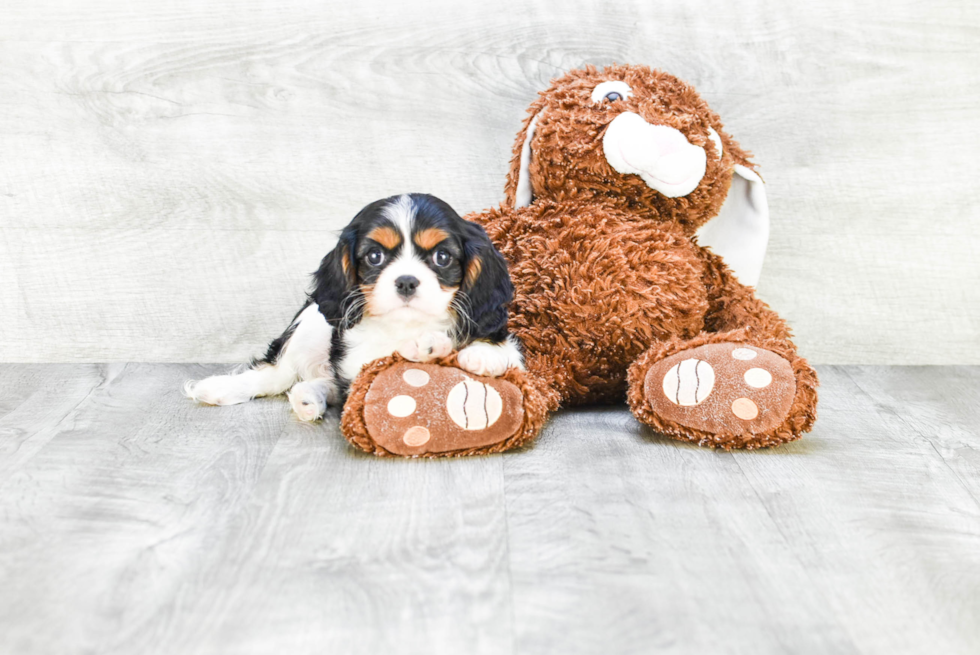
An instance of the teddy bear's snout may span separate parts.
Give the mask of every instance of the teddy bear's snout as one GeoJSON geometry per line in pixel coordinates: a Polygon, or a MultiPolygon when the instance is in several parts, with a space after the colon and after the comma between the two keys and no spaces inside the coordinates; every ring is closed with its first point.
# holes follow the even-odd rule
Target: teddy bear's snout
{"type": "Polygon", "coordinates": [[[615,118],[607,127],[603,140],[604,155],[610,165],[620,174],[637,174],[650,187],[667,197],[673,198],[685,196],[696,188],[706,173],[707,156],[704,148],[690,143],[682,132],[668,126],[650,124],[635,112],[624,112],[615,118]]]}

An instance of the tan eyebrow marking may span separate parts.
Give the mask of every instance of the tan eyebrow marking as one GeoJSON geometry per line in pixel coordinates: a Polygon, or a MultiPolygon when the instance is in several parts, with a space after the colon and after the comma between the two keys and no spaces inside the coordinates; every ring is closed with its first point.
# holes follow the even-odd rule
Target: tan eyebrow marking
{"type": "Polygon", "coordinates": [[[440,243],[448,238],[448,234],[444,230],[437,228],[427,228],[415,234],[414,239],[415,243],[424,250],[428,250],[433,248],[440,243]]]}
{"type": "Polygon", "coordinates": [[[465,285],[468,287],[472,287],[482,271],[482,262],[479,256],[474,256],[472,260],[467,264],[465,276],[465,285]]]}
{"type": "Polygon", "coordinates": [[[389,226],[382,226],[373,229],[366,237],[373,240],[389,250],[393,250],[401,244],[402,240],[401,236],[397,230],[389,226]]]}

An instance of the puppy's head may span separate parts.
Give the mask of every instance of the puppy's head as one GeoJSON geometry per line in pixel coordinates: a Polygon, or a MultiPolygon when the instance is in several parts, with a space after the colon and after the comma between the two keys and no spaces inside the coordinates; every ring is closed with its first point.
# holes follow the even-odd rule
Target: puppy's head
{"type": "Polygon", "coordinates": [[[341,236],[333,259],[340,264],[336,272],[354,300],[344,304],[359,307],[358,316],[384,317],[403,322],[440,320],[457,323],[457,333],[473,338],[485,338],[487,327],[475,328],[483,322],[493,329],[506,328],[506,306],[512,298],[512,288],[504,260],[494,248],[480,226],[464,220],[445,202],[431,195],[405,194],[374,202],[362,209],[341,236]]]}

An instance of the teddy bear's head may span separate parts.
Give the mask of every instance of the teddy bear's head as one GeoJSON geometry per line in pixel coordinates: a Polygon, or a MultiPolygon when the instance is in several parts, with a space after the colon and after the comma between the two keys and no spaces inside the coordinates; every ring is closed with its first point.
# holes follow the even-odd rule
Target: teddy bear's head
{"type": "Polygon", "coordinates": [[[753,170],[747,154],[723,129],[719,118],[691,86],[669,74],[642,66],[614,65],[600,70],[590,66],[558,77],[533,103],[515,145],[505,188],[507,207],[524,207],[538,200],[604,202],[656,220],[673,222],[720,253],[744,282],[755,285],[768,237],[768,214],[762,182],[753,170]],[[751,261],[740,267],[724,250],[751,261]]]}

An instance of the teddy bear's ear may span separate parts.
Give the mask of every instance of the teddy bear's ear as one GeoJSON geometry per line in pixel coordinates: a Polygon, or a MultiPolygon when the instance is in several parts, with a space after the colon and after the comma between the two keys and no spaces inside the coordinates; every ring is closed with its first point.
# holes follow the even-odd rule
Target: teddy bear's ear
{"type": "Polygon", "coordinates": [[[697,230],[698,244],[709,248],[723,259],[742,284],[754,287],[758,284],[769,237],[769,210],[763,179],[748,166],[736,164],[729,193],[718,215],[697,230]]]}
{"type": "Polygon", "coordinates": [[[533,190],[532,188],[529,169],[531,160],[531,142],[535,133],[536,125],[541,113],[539,112],[529,122],[521,148],[519,166],[518,177],[515,190],[514,203],[514,208],[516,209],[530,205],[533,199],[533,190]]]}

